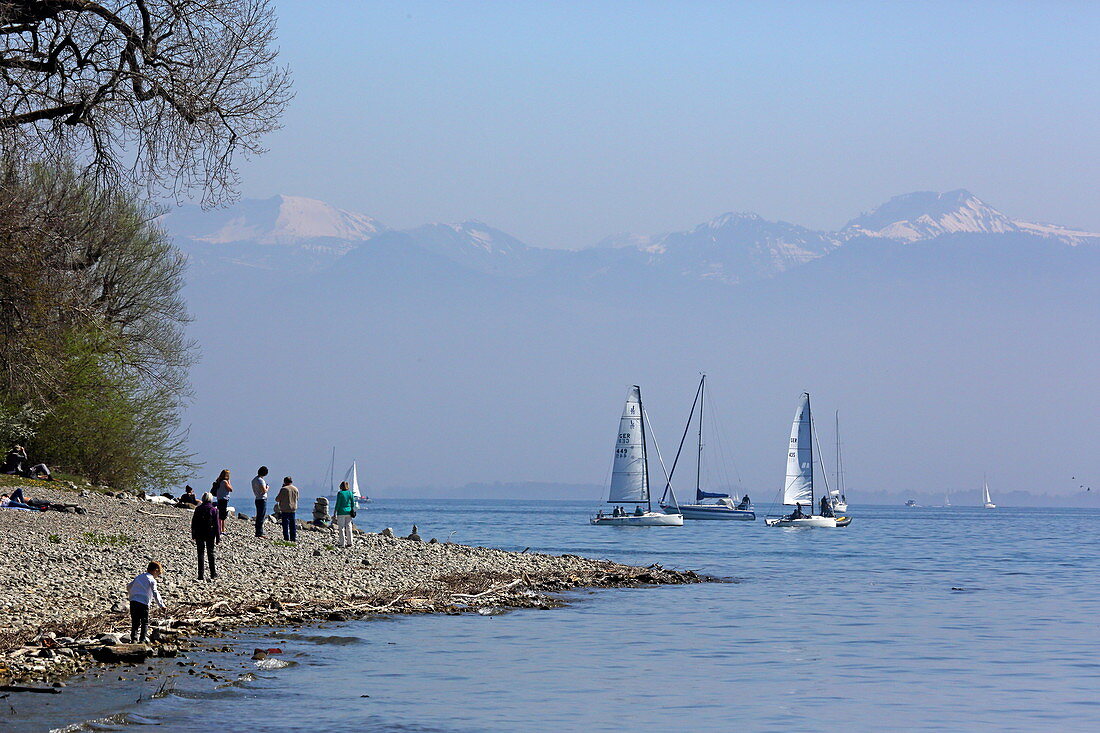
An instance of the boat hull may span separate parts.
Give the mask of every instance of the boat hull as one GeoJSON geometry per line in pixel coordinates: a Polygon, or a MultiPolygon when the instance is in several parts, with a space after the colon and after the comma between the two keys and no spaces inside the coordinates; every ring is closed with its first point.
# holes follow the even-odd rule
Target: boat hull
{"type": "Polygon", "coordinates": [[[693,520],[714,520],[755,521],[756,517],[755,512],[751,510],[741,510],[713,504],[680,504],[678,508],[684,519],[693,520]]]}
{"type": "Polygon", "coordinates": [[[683,526],[684,516],[677,514],[667,514],[655,512],[647,512],[641,515],[628,514],[623,516],[612,516],[608,515],[592,517],[590,521],[592,525],[611,526],[683,526]]]}
{"type": "Polygon", "coordinates": [[[989,502],[991,503],[986,503],[983,508],[990,509],[996,508],[996,504],[989,502]]]}
{"type": "Polygon", "coordinates": [[[841,502],[843,503],[838,503],[831,505],[834,512],[848,512],[848,504],[841,502]]]}
{"type": "Polygon", "coordinates": [[[766,525],[770,527],[790,527],[794,528],[805,527],[822,527],[829,528],[844,527],[851,523],[851,517],[826,517],[814,515],[816,516],[807,517],[796,519],[789,519],[781,517],[770,517],[765,519],[766,525]]]}

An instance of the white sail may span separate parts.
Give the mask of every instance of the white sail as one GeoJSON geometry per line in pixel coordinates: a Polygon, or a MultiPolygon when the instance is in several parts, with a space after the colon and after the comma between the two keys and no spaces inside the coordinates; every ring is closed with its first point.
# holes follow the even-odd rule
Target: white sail
{"type": "Polygon", "coordinates": [[[628,396],[620,422],[615,448],[615,454],[608,503],[646,503],[649,499],[649,491],[641,407],[640,388],[633,385],[628,396]]]}
{"type": "Polygon", "coordinates": [[[807,511],[813,511],[813,493],[812,454],[811,431],[811,418],[808,393],[803,393],[793,421],[789,443],[786,481],[783,493],[783,504],[788,505],[801,504],[807,511]]]}
{"type": "Polygon", "coordinates": [[[992,503],[988,485],[983,479],[983,500],[985,504],[990,504],[992,503]]]}
{"type": "Polygon", "coordinates": [[[353,462],[351,473],[351,490],[355,499],[358,500],[362,498],[359,487],[357,476],[357,465],[355,461],[353,462]]]}

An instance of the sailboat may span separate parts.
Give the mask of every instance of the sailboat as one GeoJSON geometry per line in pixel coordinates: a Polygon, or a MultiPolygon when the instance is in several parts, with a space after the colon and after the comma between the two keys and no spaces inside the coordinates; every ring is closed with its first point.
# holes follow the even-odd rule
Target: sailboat
{"type": "Polygon", "coordinates": [[[653,512],[651,504],[645,426],[645,416],[639,386],[634,385],[629,392],[620,421],[615,450],[608,501],[616,506],[609,515],[600,510],[590,521],[594,525],[629,526],[683,526],[683,516],[678,513],[653,512]],[[626,510],[623,506],[633,504],[635,508],[632,512],[626,510]]]}
{"type": "Polygon", "coordinates": [[[989,509],[996,508],[996,504],[992,502],[987,481],[983,474],[983,496],[984,508],[989,509]]]}
{"type": "Polygon", "coordinates": [[[951,506],[949,499],[949,494],[945,492],[944,505],[943,503],[944,508],[950,508],[951,506]]]}
{"type": "Polygon", "coordinates": [[[785,516],[764,518],[767,526],[792,527],[843,527],[851,523],[851,517],[830,517],[815,513],[813,458],[813,425],[808,392],[804,391],[794,418],[789,442],[786,480],[782,494],[784,505],[797,507],[794,513],[785,516]]]}
{"type": "Polygon", "coordinates": [[[836,411],[835,416],[836,454],[836,487],[829,490],[829,501],[833,511],[842,513],[847,512],[848,508],[844,488],[844,477],[839,424],[839,411],[836,411]]]}
{"type": "Polygon", "coordinates": [[[357,506],[371,502],[370,498],[362,494],[359,485],[357,475],[357,463],[354,459],[350,471],[350,488],[357,506]]]}
{"type": "MultiPolygon", "coordinates": [[[[703,428],[704,396],[706,376],[704,373],[701,378],[684,433],[685,439],[697,405],[699,409],[697,460],[696,470],[695,503],[685,504],[677,504],[676,507],[685,519],[708,520],[730,520],[753,521],[757,518],[747,495],[736,505],[728,493],[710,492],[701,490],[701,473],[703,449],[703,428]],[[705,499],[716,499],[714,503],[705,503],[705,499]]],[[[672,508],[665,500],[671,490],[671,475],[660,503],[662,510],[672,508]]],[[[671,469],[673,474],[680,455],[679,449],[671,469]]],[[[683,437],[679,448],[683,448],[683,437]]]]}

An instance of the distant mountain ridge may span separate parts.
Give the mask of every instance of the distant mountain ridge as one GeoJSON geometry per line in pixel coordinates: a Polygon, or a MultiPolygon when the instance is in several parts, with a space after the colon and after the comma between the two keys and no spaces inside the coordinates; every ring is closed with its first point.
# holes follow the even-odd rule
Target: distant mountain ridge
{"type": "MultiPolygon", "coordinates": [[[[583,250],[555,250],[529,246],[515,237],[478,220],[452,224],[428,224],[400,232],[403,246],[412,246],[477,272],[508,277],[526,277],[550,267],[560,272],[576,267],[575,276],[584,278],[627,265],[691,280],[735,284],[774,276],[830,254],[851,241],[864,237],[906,244],[960,234],[1026,234],[1074,246],[1100,242],[1100,234],[1054,225],[1014,220],[964,189],[941,193],[925,191],[896,196],[880,206],[849,221],[840,231],[819,231],[782,221],[769,221],[754,213],[725,213],[688,230],[657,235],[618,234],[583,250]]],[[[179,246],[203,266],[244,266],[269,270],[323,269],[353,250],[371,246],[371,239],[395,232],[371,216],[343,210],[314,199],[283,195],[261,200],[246,199],[226,209],[207,212],[193,206],[180,207],[161,220],[179,246]]]]}

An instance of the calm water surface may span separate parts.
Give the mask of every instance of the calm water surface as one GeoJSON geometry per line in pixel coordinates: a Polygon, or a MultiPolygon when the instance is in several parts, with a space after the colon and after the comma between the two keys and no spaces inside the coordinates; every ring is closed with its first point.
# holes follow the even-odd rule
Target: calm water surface
{"type": "MultiPolygon", "coordinates": [[[[406,617],[313,627],[289,635],[273,630],[240,636],[239,649],[278,645],[295,664],[218,690],[187,677],[175,679],[175,693],[136,704],[135,690],[148,694],[158,683],[88,681],[50,698],[52,712],[8,717],[18,729],[40,730],[114,712],[115,718],[80,729],[125,729],[149,723],[173,730],[290,731],[534,731],[815,730],[1100,730],[1100,579],[1095,511],[1061,509],[852,507],[853,525],[841,530],[780,530],[756,523],[688,521],[683,528],[607,528],[587,525],[591,503],[380,500],[360,514],[359,525],[376,531],[388,525],[403,533],[416,521],[423,536],[512,549],[589,555],[627,562],[693,569],[729,579],[725,584],[573,593],[568,609],[483,615],[406,617]],[[99,702],[68,711],[83,695],[99,702]]],[[[242,671],[252,663],[239,655],[233,658],[242,671]]]]}

